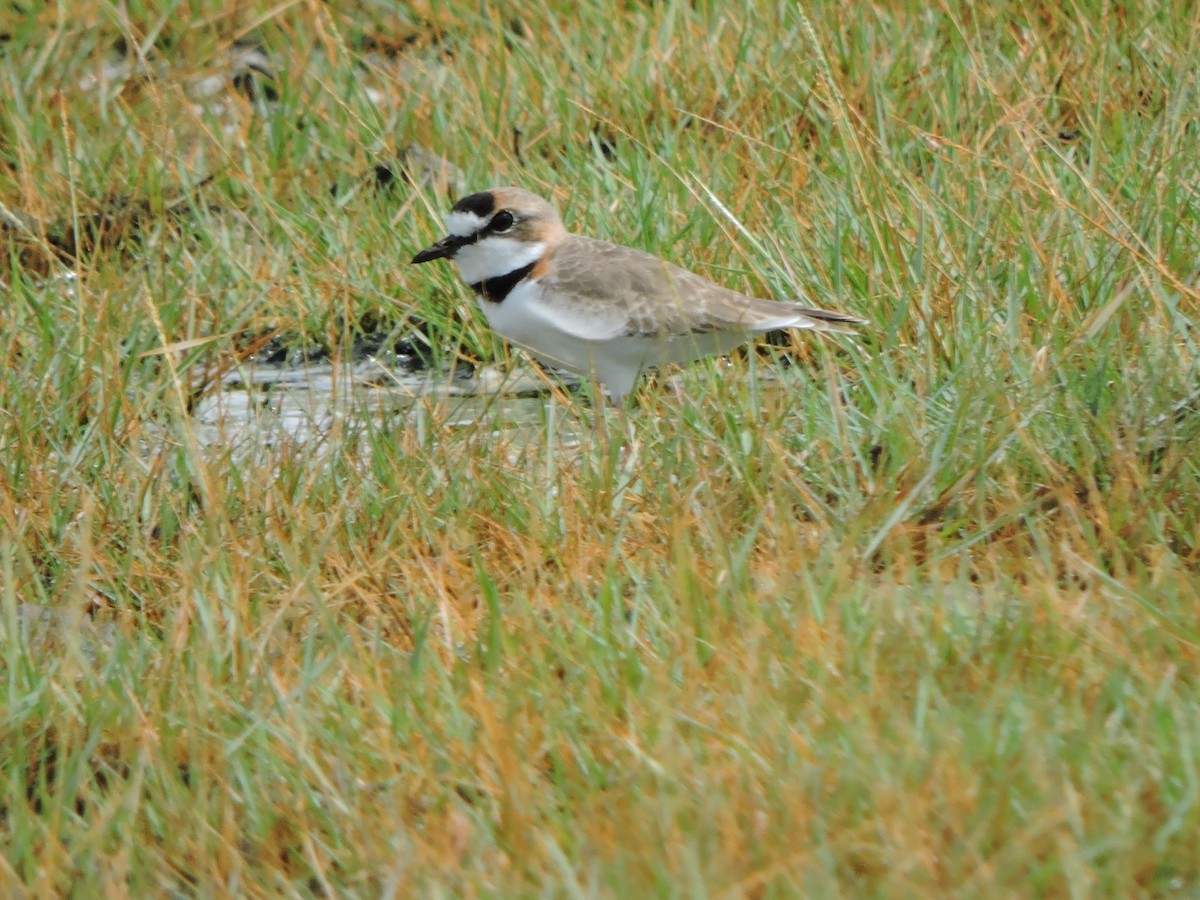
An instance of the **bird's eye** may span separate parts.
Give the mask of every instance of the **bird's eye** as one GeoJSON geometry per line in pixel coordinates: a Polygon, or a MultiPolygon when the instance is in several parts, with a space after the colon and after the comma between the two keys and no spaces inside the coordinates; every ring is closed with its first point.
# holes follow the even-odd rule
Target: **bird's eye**
{"type": "Polygon", "coordinates": [[[504,233],[508,231],[513,227],[514,221],[512,214],[505,210],[503,210],[494,216],[490,223],[490,229],[495,233],[504,233]]]}

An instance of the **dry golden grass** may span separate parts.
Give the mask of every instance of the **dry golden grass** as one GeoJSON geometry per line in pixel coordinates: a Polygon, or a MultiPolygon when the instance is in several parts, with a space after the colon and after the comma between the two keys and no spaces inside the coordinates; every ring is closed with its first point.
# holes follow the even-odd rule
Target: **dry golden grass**
{"type": "Polygon", "coordinates": [[[416,5],[76,4],[0,21],[0,76],[11,99],[0,113],[0,234],[6,245],[0,386],[0,672],[3,676],[0,882],[6,894],[996,896],[1185,896],[1200,889],[1196,600],[1200,593],[1200,364],[1197,351],[1197,12],[1189,5],[999,3],[958,9],[894,0],[870,4],[416,5]],[[590,433],[591,408],[575,400],[532,426],[506,423],[504,407],[464,427],[451,400],[384,412],[362,395],[318,440],[215,441],[198,426],[197,404],[235,391],[217,378],[263,346],[317,347],[341,360],[362,336],[425,320],[441,363],[504,357],[451,272],[403,264],[437,229],[445,194],[405,183],[376,191],[374,170],[412,142],[450,159],[469,188],[516,182],[557,197],[572,227],[658,252],[733,286],[842,308],[871,320],[861,342],[810,342],[690,370],[590,433]],[[246,65],[253,45],[271,72],[246,65]]]}

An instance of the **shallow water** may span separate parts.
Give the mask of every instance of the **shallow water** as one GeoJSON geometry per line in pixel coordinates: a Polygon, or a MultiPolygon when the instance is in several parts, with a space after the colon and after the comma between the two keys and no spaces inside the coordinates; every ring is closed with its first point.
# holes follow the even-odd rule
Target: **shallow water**
{"type": "Polygon", "coordinates": [[[548,377],[531,369],[519,368],[507,373],[491,367],[481,368],[467,378],[435,371],[409,372],[369,358],[348,364],[315,363],[303,366],[245,365],[227,375],[218,387],[197,401],[193,409],[193,432],[200,446],[274,443],[281,439],[300,446],[320,439],[338,428],[368,421],[384,423],[411,419],[419,428],[434,406],[442,426],[543,427],[549,418],[567,427],[567,439],[584,429],[582,422],[569,423],[575,417],[556,415],[553,407],[561,407],[548,377]]]}

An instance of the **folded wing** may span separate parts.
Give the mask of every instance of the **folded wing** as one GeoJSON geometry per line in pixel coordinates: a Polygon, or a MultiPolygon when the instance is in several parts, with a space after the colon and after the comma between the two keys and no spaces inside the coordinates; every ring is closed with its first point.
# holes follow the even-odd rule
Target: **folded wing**
{"type": "Polygon", "coordinates": [[[853,333],[862,320],[841,313],[806,307],[799,304],[751,298],[715,284],[695,274],[642,251],[572,234],[554,253],[552,271],[541,279],[542,285],[556,295],[556,306],[545,311],[557,327],[582,339],[605,340],[624,335],[663,338],[717,332],[757,333],[784,328],[809,328],[817,330],[853,333]]]}

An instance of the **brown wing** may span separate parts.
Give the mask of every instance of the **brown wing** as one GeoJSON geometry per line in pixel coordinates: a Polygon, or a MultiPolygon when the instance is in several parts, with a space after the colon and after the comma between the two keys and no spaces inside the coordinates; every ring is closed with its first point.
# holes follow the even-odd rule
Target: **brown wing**
{"type": "Polygon", "coordinates": [[[558,294],[557,302],[564,304],[563,313],[588,320],[591,333],[602,323],[607,336],[632,335],[661,337],[722,331],[757,332],[790,327],[810,327],[826,330],[853,331],[846,326],[860,321],[838,313],[804,308],[797,304],[750,298],[642,251],[572,234],[553,253],[551,271],[541,278],[542,285],[558,294]]]}

